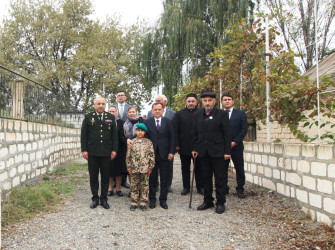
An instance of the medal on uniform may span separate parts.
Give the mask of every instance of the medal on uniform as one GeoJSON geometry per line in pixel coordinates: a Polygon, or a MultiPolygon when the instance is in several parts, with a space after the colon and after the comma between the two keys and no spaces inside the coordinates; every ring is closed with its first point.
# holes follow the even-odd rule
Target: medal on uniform
{"type": "Polygon", "coordinates": [[[111,126],[108,126],[108,130],[112,129],[111,128],[111,126]]]}
{"type": "Polygon", "coordinates": [[[91,124],[92,123],[93,126],[95,121],[95,120],[92,116],[91,124]]]}
{"type": "Polygon", "coordinates": [[[211,117],[210,115],[209,119],[213,119],[212,115],[211,117]]]}

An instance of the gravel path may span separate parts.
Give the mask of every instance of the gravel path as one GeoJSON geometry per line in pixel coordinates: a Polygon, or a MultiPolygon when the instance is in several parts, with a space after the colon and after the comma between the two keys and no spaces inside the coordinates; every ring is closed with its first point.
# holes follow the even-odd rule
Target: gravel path
{"type": "MultiPolygon", "coordinates": [[[[181,196],[182,184],[179,158],[175,158],[174,170],[173,192],[168,195],[169,210],[164,210],[158,206],[154,209],[145,212],[138,210],[131,212],[129,208],[131,199],[127,197],[128,191],[124,189],[125,197],[112,196],[109,200],[111,210],[106,210],[99,206],[95,209],[90,209],[90,192],[88,181],[76,189],[74,195],[68,198],[58,209],[57,213],[42,214],[28,221],[16,225],[3,235],[3,249],[149,249],[258,249],[291,248],[299,247],[304,248],[317,247],[328,248],[329,241],[327,232],[323,227],[307,219],[294,204],[259,187],[247,183],[246,188],[247,199],[238,199],[233,188],[227,197],[226,210],[224,214],[219,215],[214,212],[214,208],[204,211],[197,211],[196,207],[202,203],[202,196],[196,193],[193,197],[193,209],[188,209],[189,196],[181,196]]],[[[232,188],[236,185],[231,173],[229,181],[232,188]]]]}

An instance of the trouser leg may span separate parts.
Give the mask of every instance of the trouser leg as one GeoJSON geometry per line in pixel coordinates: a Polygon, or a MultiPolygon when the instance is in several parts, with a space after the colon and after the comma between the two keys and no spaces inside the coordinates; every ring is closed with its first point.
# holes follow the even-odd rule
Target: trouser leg
{"type": "Polygon", "coordinates": [[[204,157],[197,159],[200,161],[201,171],[203,179],[204,191],[204,203],[209,204],[213,203],[214,197],[213,199],[212,192],[213,194],[212,176],[213,172],[209,155],[206,153],[204,157]]]}
{"type": "Polygon", "coordinates": [[[180,155],[181,163],[182,176],[183,186],[184,189],[190,189],[190,172],[191,156],[187,155],[180,155]]]}
{"type": "Polygon", "coordinates": [[[149,187],[148,186],[149,178],[147,174],[148,173],[143,173],[145,174],[141,174],[140,191],[141,196],[140,201],[140,205],[142,206],[146,206],[148,202],[149,187]]]}
{"type": "Polygon", "coordinates": [[[236,190],[239,190],[244,191],[245,179],[244,163],[243,152],[242,150],[238,151],[233,150],[231,153],[232,161],[233,161],[236,172],[236,179],[237,185],[236,190]]]}
{"type": "Polygon", "coordinates": [[[135,173],[137,174],[132,174],[132,181],[130,185],[131,191],[131,205],[133,205],[137,206],[138,204],[140,194],[140,190],[141,174],[139,174],[135,173]]]}

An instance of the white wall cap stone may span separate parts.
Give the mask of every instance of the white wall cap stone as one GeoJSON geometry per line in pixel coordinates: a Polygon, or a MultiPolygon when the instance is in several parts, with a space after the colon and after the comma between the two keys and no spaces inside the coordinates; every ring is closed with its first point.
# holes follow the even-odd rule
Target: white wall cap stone
{"type": "Polygon", "coordinates": [[[302,147],[302,156],[305,157],[314,158],[315,156],[315,151],[316,153],[315,146],[316,145],[310,144],[303,144],[302,147]]]}
{"type": "Polygon", "coordinates": [[[301,144],[284,144],[284,154],[288,156],[300,156],[301,152],[301,144]]]}
{"type": "Polygon", "coordinates": [[[319,159],[328,160],[333,159],[333,146],[331,145],[319,145],[317,149],[317,158],[319,159]]]}

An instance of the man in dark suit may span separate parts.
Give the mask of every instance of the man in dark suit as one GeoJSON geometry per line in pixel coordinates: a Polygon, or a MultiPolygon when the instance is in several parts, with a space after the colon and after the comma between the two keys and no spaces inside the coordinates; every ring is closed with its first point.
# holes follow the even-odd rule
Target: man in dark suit
{"type": "Polygon", "coordinates": [[[96,208],[100,201],[101,205],[106,209],[111,208],[107,202],[107,194],[109,182],[109,170],[111,162],[116,156],[118,149],[118,139],[115,118],[112,114],[105,112],[106,102],[105,98],[99,97],[94,102],[95,111],[86,114],[82,124],[81,135],[81,147],[82,155],[88,162],[88,167],[90,178],[90,184],[92,195],[92,202],[89,208],[96,208]],[[99,188],[99,171],[101,175],[101,193],[99,198],[98,192],[99,188]]]}
{"type": "MultiPolygon", "coordinates": [[[[163,114],[162,116],[172,121],[176,112],[168,108],[167,107],[167,103],[168,101],[166,96],[164,95],[158,95],[155,100],[156,103],[160,103],[163,104],[164,109],[163,114]]],[[[168,192],[172,192],[172,188],[171,188],[173,176],[173,161],[170,161],[169,173],[168,182],[168,192]]],[[[153,117],[153,115],[151,111],[150,112],[149,110],[147,118],[153,117]]]]}
{"type": "MultiPolygon", "coordinates": [[[[192,151],[193,135],[192,131],[193,127],[193,117],[195,113],[198,109],[197,105],[198,105],[197,95],[191,93],[186,96],[186,107],[176,113],[173,120],[175,128],[176,136],[176,151],[180,154],[182,173],[183,189],[180,195],[187,195],[190,191],[190,167],[192,155],[192,151]]],[[[203,186],[201,182],[201,171],[199,161],[196,161],[195,171],[195,175],[196,185],[198,193],[203,194],[203,186]]]]}
{"type": "Polygon", "coordinates": [[[214,107],[216,102],[215,93],[211,92],[203,92],[201,96],[203,108],[196,112],[194,116],[194,131],[192,156],[200,161],[200,164],[202,172],[202,178],[204,186],[204,202],[196,209],[201,210],[205,210],[214,206],[212,194],[213,191],[212,178],[214,172],[217,204],[216,202],[216,213],[220,214],[225,211],[225,202],[226,200],[225,193],[227,177],[227,173],[225,170],[225,160],[230,159],[231,145],[231,130],[229,122],[228,113],[214,107]]]}
{"type": "MultiPolygon", "coordinates": [[[[231,158],[234,164],[236,172],[236,177],[237,185],[236,189],[238,197],[242,199],[245,198],[244,191],[245,179],[244,164],[243,151],[244,149],[243,140],[248,130],[248,126],[246,114],[243,110],[235,109],[233,108],[234,104],[234,98],[229,94],[224,94],[221,99],[222,106],[229,114],[229,120],[232,130],[231,154],[231,158]]],[[[230,159],[226,161],[226,166],[225,164],[227,174],[228,174],[228,170],[230,159]]],[[[229,192],[228,181],[227,184],[226,194],[230,193],[229,192]]]]}
{"type": "Polygon", "coordinates": [[[169,164],[173,159],[175,151],[175,136],[172,121],[162,116],[164,111],[164,106],[160,103],[154,103],[152,106],[152,111],[153,117],[147,119],[144,122],[148,129],[148,138],[152,141],[155,153],[155,167],[152,172],[149,179],[149,208],[156,208],[156,196],[158,176],[158,169],[160,172],[160,197],[159,195],[160,206],[165,209],[168,209],[168,206],[166,202],[167,198],[168,188],[169,164]]]}

